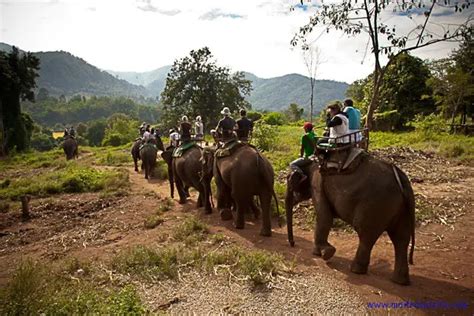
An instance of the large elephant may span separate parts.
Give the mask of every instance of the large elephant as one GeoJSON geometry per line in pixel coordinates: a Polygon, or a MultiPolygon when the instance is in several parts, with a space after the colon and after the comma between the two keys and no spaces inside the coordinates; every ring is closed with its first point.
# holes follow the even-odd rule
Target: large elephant
{"type": "Polygon", "coordinates": [[[262,225],[260,233],[263,236],[271,236],[271,203],[272,197],[274,197],[278,208],[278,202],[273,188],[274,182],[274,172],[270,162],[251,146],[242,144],[229,156],[217,158],[213,155],[206,155],[204,163],[204,169],[210,171],[211,165],[217,186],[218,207],[222,219],[226,220],[232,218],[231,208],[234,204],[236,211],[235,227],[238,229],[243,229],[245,225],[245,213],[252,209],[254,204],[253,197],[259,196],[262,212],[262,225]]]}
{"type": "Polygon", "coordinates": [[[211,188],[210,184],[212,177],[212,175],[202,173],[202,149],[196,145],[186,150],[181,157],[172,157],[170,161],[170,157],[163,154],[163,158],[170,164],[168,169],[171,188],[173,185],[173,180],[176,184],[176,187],[180,198],[179,202],[182,204],[186,203],[187,198],[189,195],[188,188],[193,187],[199,192],[197,207],[204,207],[207,213],[212,213],[211,198],[211,188]]]}
{"type": "Polygon", "coordinates": [[[78,157],[78,144],[75,138],[70,136],[66,136],[65,140],[64,138],[63,146],[62,146],[66,156],[66,159],[69,160],[73,159],[78,157]]]}
{"type": "Polygon", "coordinates": [[[156,165],[157,153],[158,150],[156,146],[152,144],[145,144],[144,146],[140,148],[139,152],[140,156],[140,158],[142,161],[142,168],[145,172],[145,179],[149,179],[152,175],[154,169],[156,165]]]}
{"type": "Polygon", "coordinates": [[[351,172],[329,172],[315,163],[308,167],[309,178],[306,186],[300,184],[297,173],[289,176],[287,183],[286,206],[288,237],[291,246],[294,246],[292,223],[292,208],[299,201],[312,197],[317,217],[314,236],[315,244],[313,253],[328,261],[334,254],[336,249],[328,242],[328,237],[334,218],[339,218],[352,226],[358,234],[359,244],[355,257],[351,265],[351,271],[358,274],[367,274],[372,249],[379,236],[386,230],[395,248],[395,268],[391,279],[396,283],[406,285],[410,284],[408,262],[408,247],[411,238],[412,242],[409,257],[409,262],[413,264],[413,257],[415,238],[415,203],[413,191],[407,175],[395,166],[375,158],[368,154],[362,154],[351,172]]]}

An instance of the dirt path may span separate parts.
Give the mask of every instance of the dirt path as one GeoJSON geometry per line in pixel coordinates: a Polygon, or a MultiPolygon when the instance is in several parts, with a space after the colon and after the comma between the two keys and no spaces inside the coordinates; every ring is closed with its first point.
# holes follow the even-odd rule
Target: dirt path
{"type": "MultiPolygon", "coordinates": [[[[313,243],[312,232],[296,228],[295,233],[296,248],[288,247],[286,227],[279,228],[274,220],[273,236],[269,239],[259,236],[259,223],[247,221],[245,230],[236,230],[230,222],[222,222],[216,212],[211,215],[206,215],[199,211],[200,218],[209,224],[213,231],[224,233],[246,246],[277,252],[292,260],[297,258],[298,268],[309,273],[322,273],[350,286],[354,293],[359,293],[365,302],[395,302],[408,301],[425,302],[429,301],[456,302],[464,302],[470,304],[466,313],[471,315],[474,310],[474,259],[472,230],[474,226],[474,186],[473,167],[464,174],[471,175],[456,183],[434,184],[414,184],[415,191],[429,197],[443,197],[450,194],[461,194],[470,200],[470,207],[460,219],[453,225],[431,224],[417,229],[417,236],[415,256],[415,265],[410,267],[412,285],[407,287],[396,285],[389,280],[393,268],[394,256],[392,245],[386,233],[379,239],[374,248],[368,275],[356,275],[350,272],[349,266],[357,247],[357,237],[354,233],[332,232],[330,236],[331,241],[337,249],[336,255],[327,263],[311,254],[313,243]]],[[[157,181],[148,182],[139,175],[132,173],[130,178],[134,187],[152,190],[164,197],[169,193],[167,184],[157,181]]],[[[184,211],[188,212],[194,209],[195,197],[181,208],[177,207],[176,212],[184,211]]]]}
{"type": "MultiPolygon", "coordinates": [[[[465,167],[465,177],[456,182],[436,183],[414,183],[416,194],[422,194],[430,199],[443,202],[446,196],[459,195],[468,200],[470,207],[465,208],[452,204],[451,209],[463,216],[458,219],[451,219],[447,224],[431,223],[418,228],[415,256],[415,265],[410,267],[412,285],[407,287],[395,285],[389,280],[393,267],[393,250],[391,242],[385,235],[378,241],[373,251],[369,274],[361,276],[350,273],[349,266],[357,246],[356,234],[339,231],[331,233],[330,240],[337,249],[336,255],[327,263],[311,254],[313,245],[312,232],[295,227],[296,246],[292,248],[287,244],[286,227],[279,228],[275,220],[273,224],[273,235],[270,239],[259,236],[260,223],[249,219],[244,230],[235,230],[230,222],[222,222],[216,211],[206,216],[202,210],[195,210],[195,192],[186,205],[180,205],[175,201],[174,209],[165,213],[166,221],[155,229],[144,229],[143,220],[154,213],[169,193],[168,182],[158,180],[145,180],[143,175],[136,173],[129,167],[131,190],[129,196],[107,197],[96,194],[73,194],[32,201],[33,220],[23,223],[17,213],[0,214],[0,284],[4,284],[20,260],[30,257],[53,261],[70,257],[82,258],[93,261],[106,260],[119,251],[138,244],[160,244],[181,221],[184,216],[196,214],[209,225],[212,232],[221,232],[238,244],[251,248],[263,249],[281,254],[290,260],[297,260],[298,281],[307,280],[305,288],[293,286],[292,297],[287,290],[277,289],[265,299],[239,287],[230,289],[229,296],[240,293],[242,302],[255,299],[262,308],[270,308],[264,302],[292,300],[293,308],[286,311],[305,313],[311,311],[341,313],[355,311],[363,312],[367,302],[434,301],[463,302],[470,304],[466,314],[472,314],[474,301],[474,262],[472,230],[474,226],[474,168],[465,167]]],[[[171,311],[181,312],[198,304],[201,300],[215,297],[219,301],[222,288],[218,285],[210,289],[203,289],[204,296],[196,294],[190,295],[187,300],[171,311]]],[[[178,286],[175,293],[183,293],[185,287],[178,286]]],[[[234,306],[229,312],[245,311],[234,306]]],[[[150,302],[156,300],[151,293],[150,302]]],[[[432,315],[434,310],[425,310],[432,315]]]]}

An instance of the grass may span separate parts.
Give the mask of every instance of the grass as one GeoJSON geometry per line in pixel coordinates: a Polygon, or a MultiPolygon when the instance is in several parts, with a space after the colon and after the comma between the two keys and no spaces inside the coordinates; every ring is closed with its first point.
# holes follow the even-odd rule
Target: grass
{"type": "Polygon", "coordinates": [[[163,180],[167,180],[168,178],[168,168],[166,162],[158,158],[155,168],[154,167],[152,177],[156,179],[163,180]]]}
{"type": "Polygon", "coordinates": [[[173,209],[174,205],[174,203],[173,199],[167,197],[163,199],[160,205],[157,210],[158,213],[161,214],[165,212],[167,212],[173,209]]]}
{"type": "Polygon", "coordinates": [[[122,190],[128,186],[128,173],[124,170],[107,170],[101,171],[72,161],[67,163],[65,167],[61,169],[26,177],[21,177],[17,179],[9,179],[9,185],[3,185],[0,189],[0,196],[8,199],[17,200],[20,196],[27,195],[38,196],[42,197],[54,194],[69,193],[95,192],[100,191],[113,192],[122,190]]]}
{"type": "Polygon", "coordinates": [[[255,285],[268,282],[274,274],[281,270],[284,262],[283,257],[265,251],[244,249],[227,243],[228,238],[221,234],[210,234],[206,225],[193,217],[189,217],[178,227],[173,235],[172,242],[158,248],[154,248],[140,245],[133,247],[121,252],[112,259],[112,268],[120,273],[131,274],[147,280],[155,281],[167,279],[176,279],[182,270],[191,269],[196,269],[202,272],[213,273],[220,271],[243,280],[249,280],[255,285]]]}
{"type": "Polygon", "coordinates": [[[128,165],[133,162],[130,151],[126,151],[124,150],[111,147],[107,147],[102,151],[97,152],[95,155],[96,157],[95,162],[100,165],[113,166],[119,166],[128,165]]]}
{"type": "Polygon", "coordinates": [[[98,286],[89,279],[81,276],[72,276],[65,270],[54,269],[27,259],[20,263],[17,269],[8,283],[0,292],[0,314],[5,315],[31,315],[35,314],[54,315],[100,314],[115,315],[136,315],[145,313],[146,309],[133,286],[116,287],[109,284],[98,286]]]}
{"type": "Polygon", "coordinates": [[[164,220],[161,216],[157,214],[153,214],[146,218],[145,222],[144,223],[145,228],[150,229],[152,229],[158,226],[164,222],[164,220]]]}
{"type": "Polygon", "coordinates": [[[63,167],[66,163],[65,156],[63,150],[58,148],[50,151],[42,152],[32,151],[24,153],[11,155],[5,158],[0,160],[0,174],[8,170],[26,170],[46,168],[53,167],[58,168],[63,167]]]}

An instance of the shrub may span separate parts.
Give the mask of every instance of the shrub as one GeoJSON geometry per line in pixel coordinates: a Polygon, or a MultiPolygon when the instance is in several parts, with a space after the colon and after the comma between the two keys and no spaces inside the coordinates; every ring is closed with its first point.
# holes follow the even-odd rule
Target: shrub
{"type": "Polygon", "coordinates": [[[187,217],[181,225],[177,227],[173,235],[174,239],[176,240],[185,242],[187,244],[193,244],[198,241],[203,241],[208,233],[208,226],[197,219],[193,217],[187,217]]]}
{"type": "Polygon", "coordinates": [[[262,150],[267,151],[271,150],[274,146],[276,142],[277,136],[277,131],[275,126],[271,126],[260,121],[255,124],[252,136],[253,136],[253,142],[255,146],[262,150]]]}
{"type": "Polygon", "coordinates": [[[31,147],[36,150],[41,151],[45,151],[50,150],[57,146],[57,145],[54,139],[51,135],[49,135],[42,133],[35,133],[34,135],[33,133],[30,143],[31,147]]]}
{"type": "Polygon", "coordinates": [[[250,111],[248,112],[247,113],[247,117],[254,122],[255,122],[261,119],[263,115],[262,113],[254,111],[250,111]]]}
{"type": "Polygon", "coordinates": [[[146,219],[144,223],[145,228],[150,229],[152,229],[156,227],[164,222],[164,219],[159,216],[160,215],[153,214],[146,219]]]}
{"type": "Polygon", "coordinates": [[[286,119],[284,115],[282,113],[278,112],[271,112],[267,114],[266,113],[263,117],[263,121],[267,124],[272,125],[282,125],[285,123],[286,119]]]}

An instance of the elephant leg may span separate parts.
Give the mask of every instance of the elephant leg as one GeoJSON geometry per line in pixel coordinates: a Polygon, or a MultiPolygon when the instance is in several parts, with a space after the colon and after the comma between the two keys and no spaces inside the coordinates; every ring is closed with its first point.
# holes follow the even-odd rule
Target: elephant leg
{"type": "MultiPolygon", "coordinates": [[[[260,231],[260,235],[262,236],[266,236],[268,237],[272,235],[271,226],[271,202],[272,196],[271,192],[264,192],[260,194],[260,199],[262,211],[262,226],[260,231]]],[[[253,198],[250,203],[253,204],[253,198]]]]}
{"type": "Polygon", "coordinates": [[[184,186],[184,191],[187,198],[191,197],[190,196],[189,190],[189,186],[184,186]]]}
{"type": "Polygon", "coordinates": [[[210,181],[207,182],[209,183],[206,183],[203,185],[205,188],[204,200],[206,213],[210,214],[211,212],[212,214],[212,203],[211,205],[212,194],[211,190],[212,190],[210,183],[210,181]]]}
{"type": "Polygon", "coordinates": [[[137,172],[138,172],[138,165],[137,158],[135,157],[133,157],[134,163],[134,171],[137,172]]]}
{"type": "Polygon", "coordinates": [[[229,187],[225,184],[219,175],[216,175],[215,177],[217,188],[217,207],[220,213],[221,219],[225,221],[230,220],[233,218],[231,208],[230,210],[231,205],[230,201],[231,191],[229,187]]]}
{"type": "Polygon", "coordinates": [[[203,196],[205,194],[201,191],[199,191],[197,203],[197,208],[199,208],[203,207],[203,196]]]}
{"type": "Polygon", "coordinates": [[[373,232],[373,230],[367,230],[359,232],[359,243],[357,251],[354,259],[351,265],[351,272],[358,274],[367,274],[368,268],[370,261],[371,252],[374,245],[381,233],[377,232],[373,232]]]}
{"type": "Polygon", "coordinates": [[[313,203],[317,209],[317,217],[314,234],[315,246],[313,252],[314,255],[321,256],[325,260],[329,260],[334,254],[336,250],[328,241],[329,232],[332,227],[333,223],[333,217],[330,206],[328,202],[325,197],[321,193],[318,203],[313,203]]]}
{"type": "Polygon", "coordinates": [[[247,199],[233,196],[236,206],[236,217],[235,222],[234,224],[237,229],[243,229],[245,226],[245,213],[249,206],[249,202],[247,199]]]}
{"type": "Polygon", "coordinates": [[[178,193],[180,198],[179,201],[180,204],[185,204],[187,200],[187,197],[185,192],[183,183],[181,179],[177,176],[175,179],[175,181],[178,193]]]}
{"type": "Polygon", "coordinates": [[[389,230],[388,233],[394,246],[395,254],[395,265],[393,274],[391,278],[392,281],[398,284],[405,285],[410,285],[409,273],[408,260],[407,256],[410,237],[409,225],[404,226],[398,225],[397,229],[389,230]]]}

